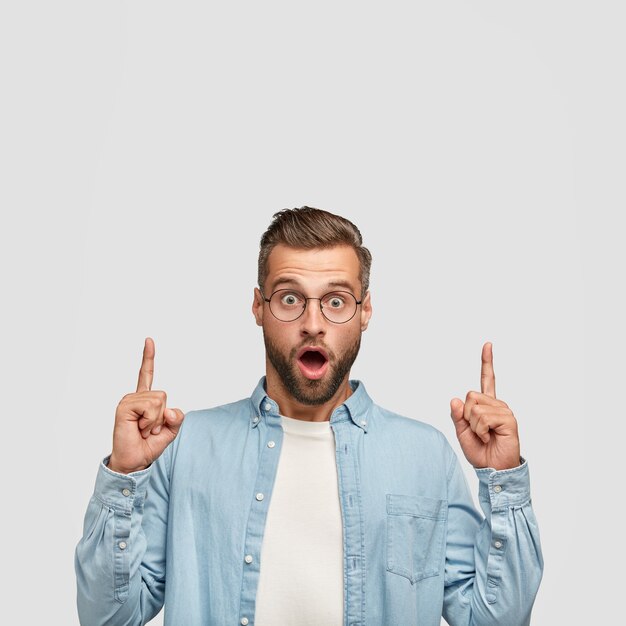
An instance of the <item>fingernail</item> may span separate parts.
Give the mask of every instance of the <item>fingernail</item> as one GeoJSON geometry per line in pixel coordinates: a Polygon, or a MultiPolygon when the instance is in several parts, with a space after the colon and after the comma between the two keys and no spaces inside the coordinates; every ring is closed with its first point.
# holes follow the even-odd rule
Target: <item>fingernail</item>
{"type": "Polygon", "coordinates": [[[157,435],[159,434],[161,430],[161,426],[160,425],[156,427],[152,430],[153,434],[157,435]]]}

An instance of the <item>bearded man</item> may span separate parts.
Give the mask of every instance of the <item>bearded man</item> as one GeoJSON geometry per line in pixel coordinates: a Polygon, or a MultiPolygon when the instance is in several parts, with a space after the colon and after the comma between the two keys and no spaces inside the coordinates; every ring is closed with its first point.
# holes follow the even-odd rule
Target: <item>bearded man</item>
{"type": "Polygon", "coordinates": [[[372,258],[357,227],[347,219],[315,208],[278,211],[261,241],[252,312],[264,335],[267,370],[249,397],[223,406],[187,412],[167,407],[166,392],[152,390],[155,350],[153,339],[146,338],[136,392],[123,397],[116,410],[112,452],[99,466],[94,493],[86,512],[83,536],[75,550],[79,613],[82,625],[144,625],[164,607],[166,626],[375,626],[404,624],[438,626],[442,617],[452,626],[520,626],[528,624],[543,570],[539,535],[531,503],[527,461],[521,457],[516,418],[506,403],[496,398],[492,346],[486,342],[482,349],[481,389],[451,400],[451,414],[464,455],[477,471],[482,516],[474,507],[459,461],[443,435],[429,424],[388,411],[373,402],[361,381],[349,377],[372,312],[369,277],[372,258]]]}

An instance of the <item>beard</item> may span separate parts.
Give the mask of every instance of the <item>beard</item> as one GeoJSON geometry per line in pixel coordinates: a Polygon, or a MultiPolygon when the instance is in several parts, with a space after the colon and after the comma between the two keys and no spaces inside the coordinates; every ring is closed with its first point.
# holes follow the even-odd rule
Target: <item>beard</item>
{"type": "Polygon", "coordinates": [[[268,358],[275,369],[284,387],[293,398],[302,404],[312,406],[325,404],[335,395],[344,379],[348,374],[360,350],[361,338],[360,334],[355,342],[337,359],[333,352],[328,351],[329,363],[326,375],[320,379],[313,380],[305,378],[301,373],[296,363],[296,355],[301,346],[292,349],[287,358],[280,350],[277,344],[272,341],[264,332],[264,341],[268,358]]]}

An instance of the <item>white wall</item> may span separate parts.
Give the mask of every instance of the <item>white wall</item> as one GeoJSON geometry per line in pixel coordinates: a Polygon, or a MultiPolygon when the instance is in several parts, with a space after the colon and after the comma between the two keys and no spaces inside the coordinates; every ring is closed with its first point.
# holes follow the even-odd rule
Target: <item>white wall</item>
{"type": "Polygon", "coordinates": [[[99,461],[109,450],[114,411],[121,396],[135,389],[144,336],[153,336],[157,350],[155,387],[167,390],[171,404],[188,411],[248,396],[264,369],[262,338],[250,312],[259,237],[276,210],[308,204],[343,214],[356,222],[373,254],[372,289],[374,316],[353,372],[380,405],[435,424],[456,444],[448,400],[478,387],[481,343],[493,340],[498,395],[512,407],[520,423],[523,453],[528,459],[547,566],[535,607],[533,624],[611,624],[621,571],[615,507],[623,491],[617,462],[624,440],[624,250],[617,215],[624,207],[625,123],[623,18],[616,2],[277,3],[152,2],[15,2],[0,9],[1,109],[0,123],[2,314],[0,353],[2,390],[3,571],[2,623],[76,625],[73,553],[99,461]]]}

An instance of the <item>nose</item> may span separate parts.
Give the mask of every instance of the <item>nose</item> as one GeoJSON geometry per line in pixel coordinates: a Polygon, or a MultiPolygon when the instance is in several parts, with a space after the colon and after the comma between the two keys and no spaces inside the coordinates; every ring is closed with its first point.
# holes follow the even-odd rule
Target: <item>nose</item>
{"type": "Polygon", "coordinates": [[[327,321],[323,315],[320,306],[320,299],[308,299],[305,310],[299,319],[300,322],[301,334],[311,336],[317,336],[325,334],[327,321]]]}

